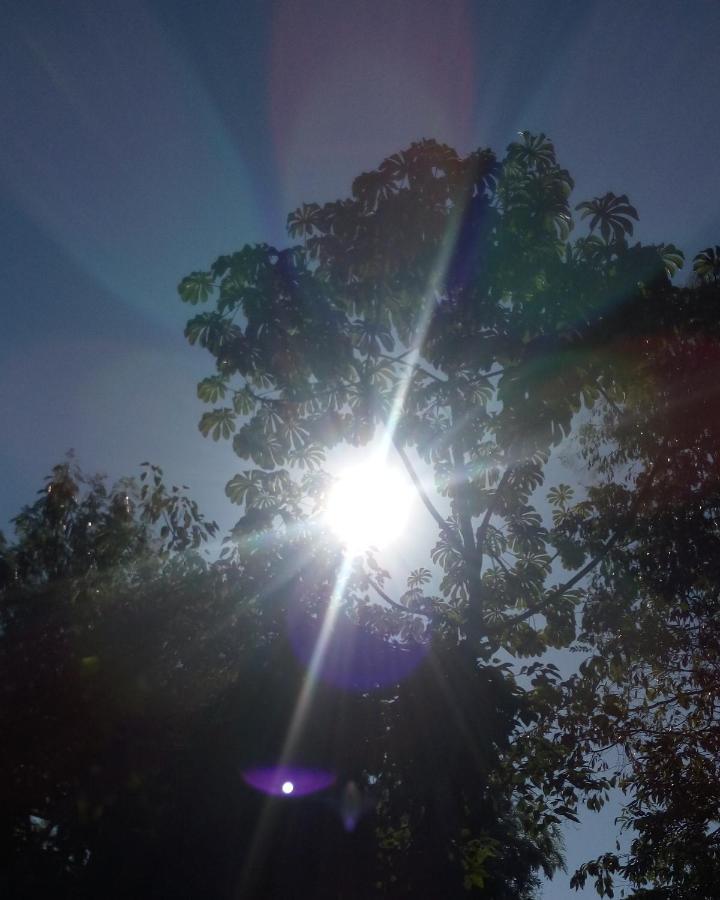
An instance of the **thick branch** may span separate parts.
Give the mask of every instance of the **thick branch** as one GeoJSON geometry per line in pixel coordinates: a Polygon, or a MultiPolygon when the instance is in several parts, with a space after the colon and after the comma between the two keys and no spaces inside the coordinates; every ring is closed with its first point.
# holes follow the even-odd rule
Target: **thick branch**
{"type": "Polygon", "coordinates": [[[423,503],[426,507],[441,529],[448,530],[448,523],[442,516],[432,503],[425,491],[420,480],[411,463],[409,458],[400,444],[393,435],[393,443],[398,454],[409,475],[423,503]]]}
{"type": "Polygon", "coordinates": [[[480,569],[482,573],[483,548],[486,542],[490,521],[496,510],[502,492],[509,480],[512,467],[508,466],[502,476],[490,501],[484,517],[479,528],[477,542],[477,547],[480,569]]]}
{"type": "Polygon", "coordinates": [[[460,485],[458,477],[464,463],[464,454],[454,445],[452,451],[456,474],[455,485],[453,490],[460,528],[466,556],[473,564],[477,566],[476,551],[476,546],[472,526],[472,516],[467,503],[467,498],[464,493],[465,481],[460,485]]]}
{"type": "Polygon", "coordinates": [[[372,578],[368,577],[368,583],[383,600],[391,606],[405,613],[411,613],[408,609],[401,604],[391,599],[372,578]]]}

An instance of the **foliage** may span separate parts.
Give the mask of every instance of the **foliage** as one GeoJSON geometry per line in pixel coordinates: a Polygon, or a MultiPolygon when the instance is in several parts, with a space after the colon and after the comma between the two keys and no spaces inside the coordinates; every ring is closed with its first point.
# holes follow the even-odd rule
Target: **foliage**
{"type": "Polygon", "coordinates": [[[186,337],[212,354],[216,369],[198,385],[198,397],[212,406],[199,421],[203,435],[230,441],[242,464],[225,488],[241,517],[212,562],[201,550],[217,533],[182,489],[167,487],[155,466],[113,488],[66,465],[57,467],[37,502],[17,516],[15,540],[0,543],[0,665],[4,674],[3,745],[5,878],[8,894],[71,896],[442,896],[468,892],[498,898],[535,897],[540,871],[550,876],[561,864],[557,828],[584,804],[598,810],[615,784],[627,792],[625,822],[633,832],[629,854],[610,851],[575,874],[609,895],[617,871],[647,896],[710,896],[717,879],[717,624],[717,451],[720,429],[714,386],[718,358],[717,288],[710,248],[694,258],[695,282],[680,289],[669,280],[684,260],[675,245],[629,245],[637,213],[625,195],[608,194],[576,205],[590,229],[573,240],[572,181],[547,137],[523,132],[500,161],[486,148],[463,157],[433,140],[415,143],[354,180],[350,199],[304,204],[287,218],[292,247],[247,246],[180,281],[182,301],[210,305],[187,322],[186,337]],[[333,476],[327,453],[343,443],[370,448],[389,439],[438,529],[430,558],[396,590],[379,554],[369,551],[349,562],[322,524],[321,510],[333,476]],[[331,769],[337,786],[319,798],[268,801],[242,783],[244,768],[287,758],[294,764],[331,769]],[[372,652],[417,662],[411,674],[340,687],[329,676],[372,652]],[[332,624],[326,662],[314,663],[295,638],[302,633],[314,647],[324,621],[332,624]],[[545,652],[566,647],[582,653],[578,672],[565,680],[545,652]],[[341,828],[350,796],[354,831],[341,828]]]}
{"type": "Polygon", "coordinates": [[[621,824],[632,833],[627,853],[610,852],[582,869],[576,880],[581,884],[591,874],[607,894],[613,872],[619,872],[640,891],[637,896],[709,898],[715,896],[720,873],[718,767],[720,728],[716,701],[720,687],[720,634],[717,617],[720,547],[718,528],[720,422],[715,391],[720,355],[716,286],[710,283],[656,296],[640,326],[643,337],[633,344],[634,364],[604,415],[587,425],[583,437],[584,453],[595,459],[601,453],[604,476],[585,503],[569,510],[588,541],[606,543],[608,512],[620,498],[633,496],[634,516],[604,555],[587,593],[581,638],[592,651],[568,685],[559,714],[565,743],[594,755],[601,766],[612,748],[620,753],[616,777],[628,797],[621,824]],[[654,886],[650,894],[640,890],[649,883],[654,886]]]}
{"type": "MultiPolygon", "coordinates": [[[[554,865],[554,840],[527,835],[498,774],[508,750],[508,724],[525,705],[521,694],[495,665],[478,669],[473,660],[439,644],[417,678],[379,692],[351,694],[317,683],[303,735],[294,747],[294,761],[331,768],[340,784],[372,785],[374,817],[361,818],[350,840],[332,797],[271,807],[242,784],[241,773],[250,764],[279,758],[306,674],[286,636],[288,615],[325,609],[321,586],[338,564],[337,549],[298,537],[260,547],[242,540],[234,561],[207,562],[200,550],[216,531],[181,489],[167,488],[158,467],[146,467],[138,480],[125,479],[112,488],[69,463],[55,467],[37,502],[15,517],[16,539],[2,547],[0,670],[3,675],[2,816],[3,888],[9,897],[32,897],[52,889],[54,896],[234,896],[239,889],[253,896],[303,895],[365,897],[369,891],[397,897],[459,881],[493,890],[495,897],[528,897],[536,882],[535,868],[554,865]],[[446,692],[477,704],[477,722],[447,718],[446,692]],[[271,813],[274,823],[272,843],[256,847],[257,821],[271,813]],[[398,810],[413,829],[410,849],[398,838],[398,810]],[[445,790],[459,772],[465,785],[460,795],[445,790]],[[268,854],[281,854],[285,866],[270,866],[268,854]],[[252,852],[255,864],[249,872],[241,863],[252,852]],[[299,830],[324,840],[298,840],[299,830]]],[[[408,608],[430,576],[421,568],[408,578],[408,608]]],[[[352,575],[348,591],[359,592],[365,579],[360,570],[352,575]]],[[[357,625],[340,618],[335,631],[357,625]]]]}
{"type": "Polygon", "coordinates": [[[715,247],[708,247],[695,256],[693,262],[693,270],[700,281],[704,281],[710,283],[717,283],[720,279],[720,246],[716,245],[715,247]]]}
{"type": "MultiPolygon", "coordinates": [[[[570,201],[573,182],[546,136],[523,132],[501,161],[485,148],[464,157],[436,141],[419,141],[353,181],[351,198],[323,204],[306,203],[288,217],[289,234],[303,243],[283,249],[258,244],[218,258],[201,278],[209,291],[210,310],[190,319],[185,334],[213,355],[218,373],[211,376],[235,405],[218,410],[238,456],[258,468],[231,478],[227,494],[243,508],[235,547],[255,533],[267,540],[292,528],[312,529],[330,476],[320,472],[328,450],[343,442],[365,447],[386,434],[417,486],[419,462],[433,469],[438,493],[422,497],[438,528],[432,593],[412,575],[407,595],[390,596],[371,554],[357,564],[359,581],[344,592],[343,609],[373,631],[444,646],[449,659],[467,653],[481,673],[498,651],[516,657],[540,657],[549,648],[594,647],[589,631],[576,636],[577,611],[589,614],[598,584],[607,583],[644,509],[649,457],[642,457],[626,486],[598,483],[611,472],[600,442],[584,457],[584,485],[577,503],[568,484],[547,482],[553,455],[566,448],[592,410],[608,417],[606,441],[623,431],[616,410],[640,403],[646,382],[626,348],[657,323],[652,316],[671,310],[676,291],[669,278],[683,263],[683,254],[673,245],[629,245],[637,212],[626,196],[611,193],[575,206],[589,222],[589,233],[569,241],[574,225],[570,201]]],[[[574,818],[580,798],[598,807],[614,780],[593,766],[592,741],[563,742],[556,709],[570,689],[545,660],[532,669],[504,668],[502,677],[523,702],[507,724],[507,752],[496,760],[495,776],[510,785],[514,821],[540,845],[563,818],[574,818]]],[[[410,795],[398,814],[405,850],[423,841],[423,823],[413,815],[410,795]]],[[[469,828],[464,859],[483,860],[497,844],[469,828]]],[[[457,782],[443,786],[448,797],[464,796],[457,782]]],[[[483,871],[464,883],[483,891],[483,871]]],[[[460,708],[475,708],[469,697],[460,708]]]]}
{"type": "MultiPolygon", "coordinates": [[[[3,802],[0,827],[3,862],[0,883],[6,896],[29,897],[52,891],[55,896],[84,896],[94,891],[87,872],[101,870],[115,843],[135,864],[142,840],[150,840],[168,806],[159,773],[170,741],[177,740],[187,715],[223,687],[233,675],[231,664],[221,665],[216,655],[228,646],[228,634],[210,634],[203,629],[214,606],[219,611],[226,591],[219,573],[212,573],[200,549],[217,531],[181,488],[167,488],[160,468],[145,464],[138,479],[123,479],[111,488],[101,477],[88,478],[70,461],[55,467],[36,501],[14,519],[16,539],[0,545],[0,669],[2,684],[0,766],[3,802]]],[[[112,890],[100,878],[96,890],[109,897],[112,890]]]]}

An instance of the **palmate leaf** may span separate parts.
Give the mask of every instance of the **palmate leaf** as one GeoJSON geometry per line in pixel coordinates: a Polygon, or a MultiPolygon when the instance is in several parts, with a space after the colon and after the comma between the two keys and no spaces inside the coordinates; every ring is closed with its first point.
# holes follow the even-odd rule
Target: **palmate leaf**
{"type": "Polygon", "coordinates": [[[617,196],[610,192],[590,201],[583,201],[576,206],[576,210],[582,210],[582,218],[591,217],[590,226],[591,233],[599,224],[602,237],[607,243],[612,235],[616,243],[622,242],[626,234],[632,235],[633,231],[632,219],[638,220],[638,212],[630,203],[626,194],[617,196]]]}
{"type": "Polygon", "coordinates": [[[237,474],[230,479],[226,486],[225,491],[226,496],[235,504],[240,505],[244,503],[249,507],[254,506],[255,502],[259,497],[264,488],[264,479],[265,473],[260,470],[251,470],[250,472],[237,474]]]}
{"type": "Polygon", "coordinates": [[[571,500],[574,495],[574,491],[568,484],[560,484],[555,487],[550,488],[547,494],[547,500],[550,505],[564,509],[567,503],[571,500]]]}
{"type": "Polygon", "coordinates": [[[181,280],[178,286],[178,293],[183,301],[195,305],[201,302],[206,302],[212,294],[214,287],[213,278],[210,272],[195,271],[181,280]]]}
{"type": "Polygon", "coordinates": [[[720,280],[720,245],[707,248],[698,253],[693,260],[693,270],[698,277],[708,282],[720,280]]]}
{"type": "Polygon", "coordinates": [[[222,408],[205,413],[201,418],[199,424],[199,429],[206,438],[209,434],[215,442],[221,438],[228,439],[235,430],[235,414],[231,408],[222,408]]]}
{"type": "Polygon", "coordinates": [[[287,221],[287,230],[291,237],[295,238],[299,237],[304,238],[309,237],[320,225],[320,206],[316,203],[307,204],[303,203],[302,206],[289,215],[287,221]]]}
{"type": "Polygon", "coordinates": [[[521,140],[510,144],[507,148],[507,159],[512,164],[520,165],[524,168],[541,172],[545,171],[556,164],[555,147],[543,132],[535,135],[527,131],[519,132],[521,140]]]}
{"type": "Polygon", "coordinates": [[[249,390],[245,388],[235,392],[233,396],[233,407],[236,413],[243,416],[248,416],[253,412],[257,405],[257,401],[252,395],[249,390]]]}
{"type": "Polygon", "coordinates": [[[684,253],[672,243],[664,243],[659,245],[657,249],[660,254],[667,276],[671,276],[684,266],[684,253]]]}
{"type": "Polygon", "coordinates": [[[325,460],[325,451],[319,444],[305,444],[295,449],[291,449],[287,457],[290,465],[299,467],[301,469],[307,469],[311,472],[320,470],[325,460]]]}
{"type": "Polygon", "coordinates": [[[200,400],[209,403],[216,403],[219,399],[224,398],[227,390],[227,384],[225,379],[220,376],[211,376],[199,382],[197,388],[197,395],[200,400]]]}
{"type": "Polygon", "coordinates": [[[244,459],[250,459],[264,469],[271,469],[285,462],[287,455],[288,449],[277,435],[265,433],[257,420],[242,426],[233,439],[233,449],[238,456],[244,459]]]}
{"type": "Polygon", "coordinates": [[[407,585],[410,590],[418,589],[423,585],[428,583],[431,579],[431,575],[430,571],[422,567],[412,571],[407,580],[407,585]]]}
{"type": "Polygon", "coordinates": [[[284,443],[293,451],[300,451],[308,445],[310,435],[307,429],[293,420],[286,421],[282,425],[278,430],[278,433],[284,443]]]}
{"type": "Polygon", "coordinates": [[[191,345],[198,344],[209,349],[212,353],[216,353],[234,336],[236,327],[229,320],[219,313],[215,312],[201,313],[189,320],[185,328],[185,335],[191,345]]]}
{"type": "MultiPolygon", "coordinates": [[[[442,532],[441,536],[431,552],[431,557],[434,563],[441,566],[447,572],[454,570],[459,565],[462,563],[462,558],[459,553],[449,541],[446,532],[442,532]]],[[[453,532],[455,541],[457,541],[457,535],[453,532]]]]}
{"type": "Polygon", "coordinates": [[[389,328],[379,324],[365,320],[356,320],[352,326],[352,330],[354,341],[359,351],[364,355],[376,355],[384,351],[388,353],[392,351],[394,345],[394,341],[389,328]]]}

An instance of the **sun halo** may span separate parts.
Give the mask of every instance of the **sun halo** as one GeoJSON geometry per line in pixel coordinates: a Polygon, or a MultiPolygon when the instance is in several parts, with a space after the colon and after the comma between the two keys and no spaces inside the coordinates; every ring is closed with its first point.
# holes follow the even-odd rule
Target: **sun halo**
{"type": "Polygon", "coordinates": [[[406,525],[413,497],[413,491],[404,474],[380,460],[371,461],[345,469],[336,480],[329,492],[324,514],[325,523],[351,554],[356,555],[372,547],[383,550],[401,535],[406,525]]]}

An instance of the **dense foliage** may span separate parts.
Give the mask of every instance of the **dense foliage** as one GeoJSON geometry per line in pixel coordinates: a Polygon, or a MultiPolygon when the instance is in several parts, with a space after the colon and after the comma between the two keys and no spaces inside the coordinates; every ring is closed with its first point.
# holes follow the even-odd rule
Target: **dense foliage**
{"type": "Polygon", "coordinates": [[[637,509],[599,565],[587,590],[581,637],[593,651],[563,697],[560,717],[567,741],[584,750],[619,749],[618,781],[629,797],[622,821],[631,832],[629,854],[610,853],[581,874],[620,871],[635,885],[653,884],[653,897],[713,897],[720,874],[718,764],[720,733],[717,705],[720,673],[718,603],[720,536],[718,529],[720,419],[715,385],[720,363],[717,283],[714,274],[704,268],[705,250],[694,267],[705,276],[690,289],[675,289],[657,298],[645,331],[631,339],[635,361],[625,385],[615,394],[616,406],[585,426],[584,451],[592,460],[601,460],[603,479],[586,501],[568,512],[574,528],[587,529],[588,538],[609,515],[611,506],[634,491],[637,509]],[[637,472],[644,472],[639,491],[637,472]]]}
{"type": "MultiPolygon", "coordinates": [[[[708,631],[677,594],[677,575],[669,579],[669,554],[685,555],[693,592],[715,554],[714,516],[707,506],[715,476],[714,397],[703,382],[715,362],[716,247],[695,256],[693,286],[680,290],[670,280],[684,260],[676,246],[630,244],[637,213],[625,195],[608,194],[576,205],[590,231],[572,241],[571,179],[545,135],[522,134],[500,163],[488,149],[464,157],[430,140],[415,144],[354,180],[351,198],[323,205],[307,203],[287,218],[290,235],[303,243],[283,250],[261,245],[218,258],[208,272],[195,272],[180,283],[181,297],[190,304],[212,300],[215,308],[190,320],[185,334],[216,357],[217,372],[199,385],[199,396],[212,403],[227,399],[200,421],[203,433],[227,438],[251,468],[228,482],[227,495],[244,508],[238,529],[272,529],[301,516],[298,499],[323,492],[320,470],[327,449],[343,441],[361,446],[388,435],[415,481],[418,457],[435,472],[436,497],[422,496],[439,529],[432,559],[440,571],[433,596],[415,586],[411,602],[377,589],[371,568],[365,575],[365,594],[346,592],[345,601],[369,622],[394,616],[398,633],[419,610],[427,613],[413,631],[416,639],[458,636],[485,665],[494,652],[540,657],[549,647],[583,649],[589,654],[579,675],[562,686],[552,666],[535,663],[529,698],[540,718],[535,729],[514,728],[513,747],[525,792],[516,806],[531,832],[552,813],[572,817],[579,796],[598,809],[610,784],[629,790],[628,821],[639,833],[626,860],[611,854],[587,870],[608,893],[614,869],[636,883],[684,885],[680,871],[704,843],[714,847],[714,790],[678,839],[679,856],[658,859],[659,836],[673,816],[653,817],[673,781],[671,752],[691,739],[698,751],[694,765],[700,787],[712,783],[715,710],[705,687],[712,663],[689,668],[678,682],[677,662],[694,657],[689,646],[658,642],[680,614],[684,638],[702,660],[708,631]],[[638,709],[670,714],[678,704],[690,711],[677,745],[654,723],[666,744],[633,750],[621,734],[636,734],[638,709]],[[620,744],[632,773],[608,770],[607,745],[620,744]],[[660,529],[675,526],[671,552],[660,538],[660,529]],[[659,572],[664,584],[665,606],[653,599],[659,572]],[[540,815],[529,784],[545,788],[540,815]],[[607,631],[624,608],[624,630],[607,631]],[[628,616],[644,639],[630,641],[628,616]],[[700,719],[708,725],[705,738],[692,729],[700,719]],[[618,701],[618,684],[637,701],[618,701]],[[636,573],[641,565],[655,574],[654,582],[636,573]],[[569,475],[558,466],[557,458],[570,459],[569,475]]],[[[702,600],[708,613],[709,576],[702,600]]]]}
{"type": "Polygon", "coordinates": [[[453,896],[467,891],[496,898],[530,898],[560,864],[558,826],[584,803],[597,810],[614,784],[626,791],[630,852],[610,852],[575,875],[610,894],[615,872],[658,897],[710,897],[717,877],[718,634],[716,619],[719,418],[713,378],[718,364],[717,247],[697,254],[692,285],[680,289],[670,280],[684,260],[675,246],[630,244],[637,212],[625,195],[608,194],[574,206],[589,230],[573,240],[572,180],[546,136],[523,133],[501,162],[487,149],[463,157],[433,141],[421,141],[354,180],[350,199],[303,206],[287,219],[293,247],[247,246],[180,281],[182,300],[212,306],[188,321],[187,338],[212,353],[216,370],[198,385],[198,396],[213,407],[200,420],[202,434],[231,441],[242,465],[225,490],[241,516],[216,558],[202,552],[217,533],[181,489],[168,489],[156,467],[109,490],[101,479],[84,481],[69,464],[56,469],[38,501],[15,520],[16,540],[0,547],[0,663],[4,674],[3,745],[5,878],[13,896],[37,896],[53,884],[54,896],[453,896]],[[333,477],[327,452],[345,443],[373,449],[391,443],[438,531],[427,567],[391,576],[375,550],[348,562],[320,516],[333,477]],[[330,771],[335,786],[305,798],[268,798],[249,788],[242,774],[257,766],[290,765],[330,771]],[[549,651],[576,650],[580,669],[564,681],[549,651]]]}

